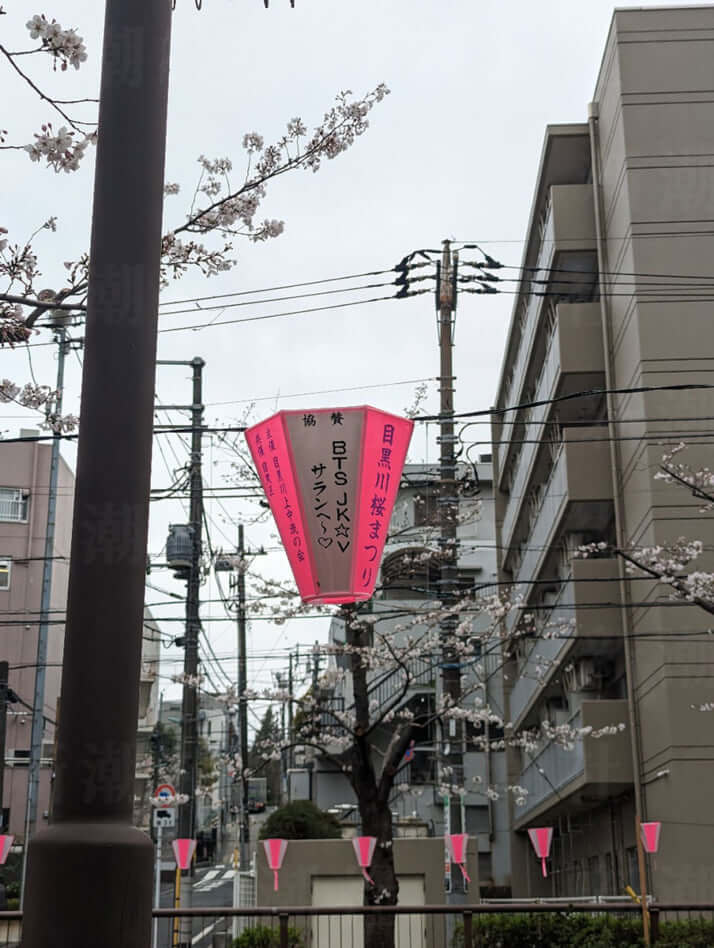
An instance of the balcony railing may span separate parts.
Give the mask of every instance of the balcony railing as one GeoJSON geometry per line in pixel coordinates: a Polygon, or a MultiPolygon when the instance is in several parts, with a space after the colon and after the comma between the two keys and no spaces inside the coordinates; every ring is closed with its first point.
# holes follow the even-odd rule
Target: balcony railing
{"type": "MultiPolygon", "coordinates": [[[[524,769],[519,779],[520,784],[528,791],[525,806],[517,810],[517,818],[522,819],[546,799],[560,790],[568,783],[585,771],[585,754],[583,742],[578,740],[571,750],[553,742],[548,743],[542,750],[531,759],[524,769]]],[[[580,728],[582,724],[582,714],[580,708],[567,722],[573,728],[580,728]]]]}

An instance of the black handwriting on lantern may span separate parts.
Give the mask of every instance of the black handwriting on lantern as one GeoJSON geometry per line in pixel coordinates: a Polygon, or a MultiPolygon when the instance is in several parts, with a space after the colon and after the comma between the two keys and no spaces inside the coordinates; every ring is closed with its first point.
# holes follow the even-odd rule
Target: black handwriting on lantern
{"type": "Polygon", "coordinates": [[[333,425],[340,425],[341,427],[344,417],[343,413],[338,411],[331,414],[331,420],[333,425]]]}
{"type": "Polygon", "coordinates": [[[328,531],[326,521],[332,519],[330,515],[325,509],[327,506],[327,501],[322,498],[327,489],[327,484],[324,479],[325,469],[325,465],[321,463],[316,463],[311,469],[314,478],[312,487],[313,495],[313,510],[319,523],[321,532],[317,539],[318,544],[325,549],[329,548],[333,542],[333,537],[327,535],[328,531]]]}
{"type": "MultiPolygon", "coordinates": [[[[350,544],[350,517],[348,511],[348,496],[345,489],[340,497],[339,493],[336,499],[336,517],[335,538],[341,552],[345,553],[350,544]]],[[[347,471],[343,469],[348,462],[346,441],[341,440],[332,440],[332,460],[336,466],[334,473],[334,482],[337,487],[346,487],[348,483],[347,471]]]]}
{"type": "Polygon", "coordinates": [[[395,430],[394,425],[390,424],[385,424],[383,430],[383,444],[389,445],[393,445],[394,439],[395,430]]]}

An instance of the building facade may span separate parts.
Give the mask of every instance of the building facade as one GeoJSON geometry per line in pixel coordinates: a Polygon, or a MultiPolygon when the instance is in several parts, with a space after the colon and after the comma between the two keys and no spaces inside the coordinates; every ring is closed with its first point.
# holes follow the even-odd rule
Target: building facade
{"type": "MultiPolygon", "coordinates": [[[[9,663],[9,687],[21,701],[8,702],[3,797],[3,821],[7,832],[15,835],[18,842],[24,840],[25,832],[32,712],[34,696],[48,501],[51,446],[33,441],[3,444],[0,440],[0,619],[3,629],[0,658],[9,663]]],[[[44,703],[45,723],[39,785],[37,827],[45,825],[49,815],[54,753],[55,723],[58,712],[72,521],[74,477],[66,462],[59,458],[55,535],[52,556],[52,581],[48,633],[44,703]]],[[[22,430],[21,436],[38,435],[36,430],[22,430]]]]}
{"type": "MultiPolygon", "coordinates": [[[[21,843],[25,838],[32,709],[34,694],[48,502],[51,446],[45,442],[0,443],[0,620],[3,630],[0,659],[9,663],[9,688],[19,700],[8,702],[3,797],[3,825],[21,843]]],[[[61,713],[60,692],[72,525],[74,474],[60,455],[58,474],[56,509],[44,698],[45,725],[39,784],[37,829],[46,824],[50,817],[57,714],[61,713]]],[[[147,609],[144,622],[137,745],[137,769],[135,785],[135,825],[148,830],[150,821],[152,782],[150,737],[158,717],[158,674],[160,655],[160,633],[147,609]]],[[[40,433],[34,429],[20,431],[21,436],[35,437],[40,433]]]]}
{"type": "MultiPolygon", "coordinates": [[[[714,678],[710,615],[693,603],[673,602],[664,587],[641,573],[627,574],[620,554],[688,537],[713,546],[714,524],[690,490],[655,479],[665,452],[680,440],[688,446],[680,458],[696,468],[707,464],[706,436],[714,410],[711,390],[667,391],[660,386],[714,381],[714,342],[708,284],[714,241],[713,7],[680,7],[615,11],[587,123],[549,126],[546,131],[496,405],[542,404],[493,416],[493,459],[500,575],[524,601],[504,622],[508,640],[508,718],[517,730],[536,728],[543,723],[616,732],[598,739],[587,735],[570,749],[543,739],[536,750],[509,750],[509,780],[528,790],[525,805],[512,805],[513,896],[615,894],[629,884],[638,890],[635,802],[639,800],[642,820],[662,822],[659,854],[648,863],[648,890],[666,901],[707,899],[714,879],[710,855],[714,834],[709,802],[714,791],[714,741],[708,716],[695,710],[712,698],[714,678]],[[525,830],[538,826],[555,827],[549,879],[541,878],[525,830]],[[580,558],[581,546],[603,543],[599,555],[580,558]],[[596,388],[598,393],[567,398],[596,388]]],[[[711,556],[703,555],[696,568],[711,569],[711,556]]]]}

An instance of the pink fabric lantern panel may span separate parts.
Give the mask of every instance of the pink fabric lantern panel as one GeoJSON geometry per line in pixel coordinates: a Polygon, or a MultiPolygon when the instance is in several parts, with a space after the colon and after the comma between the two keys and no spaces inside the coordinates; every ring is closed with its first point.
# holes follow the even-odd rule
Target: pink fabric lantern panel
{"type": "Polygon", "coordinates": [[[465,867],[467,859],[467,854],[468,834],[450,834],[445,837],[447,853],[451,862],[456,863],[459,867],[465,880],[470,884],[471,881],[465,867]]]}
{"type": "Polygon", "coordinates": [[[554,831],[552,827],[528,829],[528,834],[536,854],[541,860],[542,873],[543,877],[547,877],[546,859],[548,858],[554,831]]]}
{"type": "Polygon", "coordinates": [[[657,853],[658,849],[661,829],[661,822],[646,822],[640,824],[641,836],[644,847],[647,853],[652,854],[657,853]]]}
{"type": "Polygon", "coordinates": [[[365,406],[280,412],[246,430],[246,439],[289,560],[303,602],[340,604],[368,600],[373,594],[391,516],[413,428],[412,421],[365,406]]]}
{"type": "Polygon", "coordinates": [[[14,835],[0,835],[0,865],[5,864],[6,861],[14,841],[14,835]]]}
{"type": "Polygon", "coordinates": [[[358,863],[362,870],[363,875],[365,879],[370,885],[374,886],[375,884],[367,871],[371,864],[377,841],[377,837],[363,836],[361,837],[354,837],[352,841],[358,863]]]}
{"type": "Polygon", "coordinates": [[[288,841],[283,839],[268,839],[263,841],[267,862],[274,875],[274,891],[278,892],[278,872],[282,865],[288,844],[288,841]]]}
{"type": "Polygon", "coordinates": [[[177,867],[182,870],[189,869],[192,859],[196,849],[197,843],[196,839],[188,839],[183,838],[172,841],[172,846],[177,867]]]}

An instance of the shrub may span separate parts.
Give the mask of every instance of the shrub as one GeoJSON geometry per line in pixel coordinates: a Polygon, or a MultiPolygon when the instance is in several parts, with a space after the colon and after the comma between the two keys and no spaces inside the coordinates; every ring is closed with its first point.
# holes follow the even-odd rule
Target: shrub
{"type": "MultiPolygon", "coordinates": [[[[258,926],[246,930],[233,941],[233,948],[280,948],[280,936],[279,929],[266,926],[258,926]]],[[[303,942],[300,932],[294,928],[288,928],[288,948],[303,948],[303,942]]]]}
{"type": "MultiPolygon", "coordinates": [[[[641,922],[639,914],[626,917],[610,915],[593,915],[563,912],[536,914],[473,915],[473,945],[483,948],[630,948],[643,945],[641,922]]],[[[657,948],[711,948],[714,944],[714,922],[701,920],[660,922],[657,948]]],[[[452,948],[464,948],[463,925],[457,925],[452,942],[452,948]]]]}
{"type": "Polygon", "coordinates": [[[311,839],[341,838],[342,834],[339,822],[334,816],[320,809],[309,800],[295,801],[277,809],[270,815],[261,828],[260,839],[279,838],[290,840],[311,839]]]}
{"type": "MultiPolygon", "coordinates": [[[[483,948],[636,948],[643,945],[639,916],[635,918],[612,916],[592,916],[581,913],[533,913],[484,916],[473,916],[473,946],[479,945],[483,948]]],[[[464,948],[463,926],[459,925],[454,934],[451,948],[464,948]]]]}

